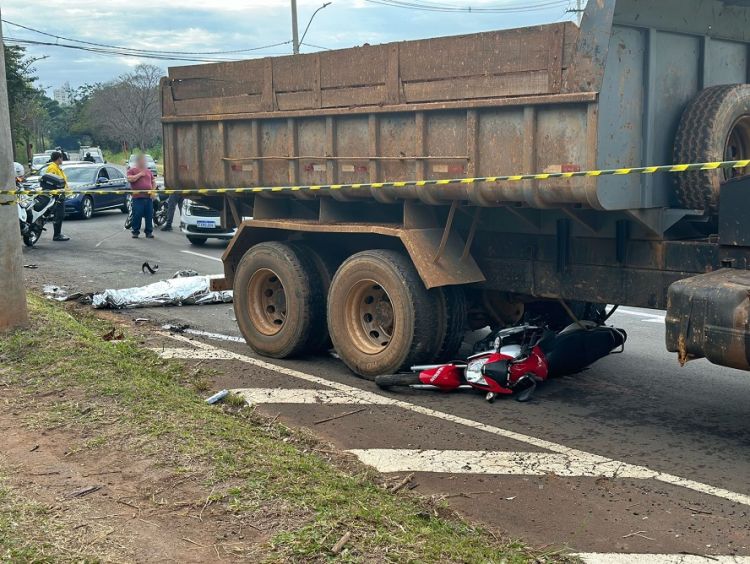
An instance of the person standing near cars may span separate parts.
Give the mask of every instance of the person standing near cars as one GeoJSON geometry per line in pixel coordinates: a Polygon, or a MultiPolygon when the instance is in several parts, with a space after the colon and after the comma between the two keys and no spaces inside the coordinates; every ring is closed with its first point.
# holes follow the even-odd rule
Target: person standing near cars
{"type": "Polygon", "coordinates": [[[172,231],[172,224],[176,209],[180,208],[180,214],[182,214],[182,205],[185,199],[183,195],[179,193],[174,193],[169,195],[167,203],[167,212],[165,224],[162,228],[162,231],[172,231]]]}
{"type": "MultiPolygon", "coordinates": [[[[65,201],[66,197],[64,193],[56,196],[57,201],[54,208],[53,225],[54,230],[53,241],[63,242],[69,241],[69,237],[62,234],[62,226],[65,215],[65,201]]],[[[50,174],[62,178],[65,183],[65,192],[68,188],[67,178],[61,167],[63,160],[62,152],[56,151],[50,155],[50,163],[45,170],[45,174],[50,174]]]]}
{"type": "Polygon", "coordinates": [[[156,190],[156,182],[153,173],[148,169],[144,154],[139,154],[136,159],[134,167],[130,168],[127,172],[127,179],[130,184],[132,191],[132,204],[133,220],[131,229],[133,238],[139,238],[142,220],[145,223],[144,228],[145,236],[150,239],[154,238],[153,233],[153,205],[151,201],[152,196],[147,192],[156,190]]]}

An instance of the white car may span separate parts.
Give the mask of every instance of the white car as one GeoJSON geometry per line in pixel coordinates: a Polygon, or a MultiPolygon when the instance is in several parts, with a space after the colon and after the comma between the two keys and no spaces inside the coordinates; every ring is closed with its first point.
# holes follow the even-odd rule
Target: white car
{"type": "Polygon", "coordinates": [[[193,245],[199,246],[205,244],[208,239],[230,240],[236,232],[236,229],[228,230],[221,226],[221,213],[216,210],[186,199],[182,203],[180,228],[181,232],[186,235],[189,242],[193,245]]]}

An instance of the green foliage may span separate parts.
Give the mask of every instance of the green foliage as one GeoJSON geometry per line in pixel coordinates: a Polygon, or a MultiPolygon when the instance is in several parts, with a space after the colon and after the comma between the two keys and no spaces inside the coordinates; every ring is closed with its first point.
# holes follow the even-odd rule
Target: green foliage
{"type": "Polygon", "coordinates": [[[36,80],[33,67],[35,59],[27,57],[24,47],[4,45],[5,65],[9,107],[11,122],[11,135],[16,145],[21,144],[22,148],[28,141],[34,124],[44,119],[45,113],[39,94],[34,85],[36,80]]]}
{"type": "Polygon", "coordinates": [[[88,84],[80,87],[72,93],[72,103],[63,107],[39,88],[33,65],[38,60],[28,56],[23,47],[5,45],[5,54],[12,137],[14,141],[16,160],[23,163],[28,159],[27,146],[33,145],[32,153],[59,146],[75,151],[79,145],[98,145],[113,151],[124,151],[126,147],[141,145],[152,146],[149,152],[161,161],[161,132],[158,81],[163,72],[156,67],[144,65],[107,83],[88,84]]]}

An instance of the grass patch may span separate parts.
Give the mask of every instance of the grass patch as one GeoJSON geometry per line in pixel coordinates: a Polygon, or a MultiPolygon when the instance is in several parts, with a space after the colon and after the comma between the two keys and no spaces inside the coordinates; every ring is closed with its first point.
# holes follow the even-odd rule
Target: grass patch
{"type": "Polygon", "coordinates": [[[63,527],[56,523],[51,510],[42,504],[17,497],[12,489],[6,486],[4,479],[0,475],[0,561],[13,563],[28,562],[36,564],[54,564],[66,562],[81,564],[99,562],[96,558],[79,553],[73,553],[69,549],[50,541],[61,537],[63,527]],[[35,530],[34,538],[29,537],[28,530],[35,530]],[[49,541],[36,539],[51,539],[49,541]]]}
{"type": "MultiPolygon", "coordinates": [[[[91,437],[87,448],[107,448],[108,438],[98,430],[101,417],[126,421],[131,439],[151,443],[184,458],[174,461],[175,468],[194,460],[207,469],[207,483],[213,498],[235,512],[259,512],[270,506],[296,516],[283,531],[277,532],[261,550],[269,560],[290,561],[328,560],[333,557],[331,549],[346,531],[352,536],[339,558],[345,561],[442,562],[541,562],[566,560],[558,553],[540,554],[518,542],[494,539],[490,534],[455,517],[444,508],[412,495],[390,495],[378,482],[375,474],[357,464],[346,470],[327,461],[311,438],[260,418],[238,401],[222,406],[207,406],[185,382],[185,371],[179,363],[162,360],[130,339],[112,344],[100,339],[112,325],[88,313],[70,310],[32,295],[29,301],[33,327],[0,338],[0,383],[22,392],[19,402],[47,390],[66,389],[66,401],[47,402],[48,414],[34,414],[59,425],[91,425],[91,437]]],[[[0,500],[0,548],[14,551],[13,536],[3,540],[3,527],[14,507],[0,500]]]]}

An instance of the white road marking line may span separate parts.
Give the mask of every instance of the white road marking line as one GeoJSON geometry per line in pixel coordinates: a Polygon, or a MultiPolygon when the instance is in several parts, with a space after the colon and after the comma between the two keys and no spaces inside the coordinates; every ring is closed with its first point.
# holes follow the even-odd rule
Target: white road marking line
{"type": "Polygon", "coordinates": [[[566,477],[652,478],[654,473],[646,474],[640,471],[629,473],[630,468],[622,468],[620,464],[614,461],[602,464],[562,454],[498,451],[425,450],[405,449],[353,449],[346,452],[354,454],[364,463],[371,466],[384,473],[407,472],[420,472],[462,474],[521,475],[538,475],[553,474],[566,477]]]}
{"type": "MultiPolygon", "coordinates": [[[[373,404],[372,398],[367,399],[361,398],[354,398],[349,394],[335,390],[305,389],[280,389],[248,388],[246,389],[234,389],[230,391],[245,398],[249,403],[262,404],[373,404]]],[[[388,400],[384,396],[383,400],[388,400]]],[[[382,400],[380,404],[385,404],[382,400]]]]}
{"type": "MultiPolygon", "coordinates": [[[[595,465],[618,465],[620,469],[617,475],[632,475],[639,474],[643,477],[682,487],[697,492],[721,498],[732,502],[750,506],[750,495],[734,492],[685,478],[652,470],[646,467],[634,465],[569,447],[560,444],[515,432],[400,400],[392,399],[385,396],[281,366],[245,355],[225,351],[232,359],[324,386],[352,395],[353,397],[384,405],[392,405],[420,414],[430,416],[492,434],[531,445],[576,459],[580,463],[595,465]]],[[[207,351],[221,350],[211,345],[191,340],[183,336],[161,333],[162,335],[207,351]]]]}
{"type": "Polygon", "coordinates": [[[167,359],[224,360],[231,360],[235,359],[234,353],[218,349],[214,351],[199,349],[175,348],[152,348],[151,350],[157,354],[162,358],[167,359]]]}
{"type": "MultiPolygon", "coordinates": [[[[209,332],[187,328],[178,332],[199,336],[203,336],[215,340],[226,341],[246,344],[245,338],[218,333],[209,332]]],[[[170,330],[170,326],[162,326],[162,329],[166,330],[170,330]]]]}
{"type": "Polygon", "coordinates": [[[203,258],[220,262],[223,260],[219,257],[215,257],[191,251],[185,250],[180,251],[180,252],[196,256],[203,258]]]}
{"type": "Polygon", "coordinates": [[[616,313],[621,313],[634,316],[645,318],[644,321],[657,323],[661,323],[665,322],[665,315],[652,314],[639,311],[632,310],[624,308],[619,308],[616,313]]]}
{"type": "Polygon", "coordinates": [[[124,228],[122,229],[118,229],[117,231],[106,237],[95,245],[95,248],[99,248],[103,243],[116,236],[123,233],[128,232],[124,228]]]}
{"type": "Polygon", "coordinates": [[[579,558],[587,564],[631,564],[634,562],[641,564],[707,564],[711,563],[726,564],[750,564],[750,557],[746,556],[707,556],[676,554],[630,554],[608,553],[580,553],[571,555],[579,558]]]}

